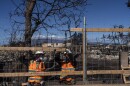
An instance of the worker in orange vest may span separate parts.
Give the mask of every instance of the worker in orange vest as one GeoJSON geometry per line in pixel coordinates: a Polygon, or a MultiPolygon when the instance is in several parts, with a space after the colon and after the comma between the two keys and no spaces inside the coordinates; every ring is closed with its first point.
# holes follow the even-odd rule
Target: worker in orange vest
{"type": "MultiPolygon", "coordinates": [[[[45,67],[43,59],[45,53],[42,51],[37,51],[35,54],[36,56],[33,61],[32,59],[30,62],[29,68],[29,72],[43,72],[45,69],[45,67]]],[[[44,78],[43,76],[30,76],[28,79],[28,86],[31,86],[35,84],[40,84],[40,86],[44,86],[45,83],[44,78]]]]}
{"type": "MultiPolygon", "coordinates": [[[[72,59],[73,61],[72,56],[73,58],[72,53],[69,49],[66,49],[65,53],[64,51],[64,56],[62,62],[62,64],[61,69],[62,67],[61,71],[63,72],[71,72],[75,71],[74,64],[73,66],[73,62],[72,59]]],[[[64,73],[60,76],[60,83],[63,82],[66,84],[75,84],[75,79],[71,76],[67,75],[64,73]]]]}

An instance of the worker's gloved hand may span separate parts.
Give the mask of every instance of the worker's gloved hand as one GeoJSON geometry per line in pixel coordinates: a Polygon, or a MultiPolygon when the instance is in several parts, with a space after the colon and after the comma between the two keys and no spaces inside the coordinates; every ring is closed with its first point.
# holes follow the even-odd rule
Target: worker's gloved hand
{"type": "Polygon", "coordinates": [[[50,56],[49,61],[53,61],[54,59],[55,58],[51,57],[50,56]]]}
{"type": "Polygon", "coordinates": [[[44,57],[43,60],[43,62],[48,62],[48,57],[44,57]]]}
{"type": "Polygon", "coordinates": [[[66,49],[67,54],[68,53],[72,53],[70,49],[66,49]]]}
{"type": "Polygon", "coordinates": [[[40,82],[41,86],[44,86],[45,85],[45,81],[42,81],[40,82]]]}
{"type": "Polygon", "coordinates": [[[38,62],[39,62],[43,61],[43,57],[40,57],[35,60],[38,62]]]}

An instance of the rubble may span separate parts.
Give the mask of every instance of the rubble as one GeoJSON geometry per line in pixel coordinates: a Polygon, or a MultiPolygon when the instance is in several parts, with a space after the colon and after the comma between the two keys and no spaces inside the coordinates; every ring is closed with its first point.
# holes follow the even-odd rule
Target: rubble
{"type": "MultiPolygon", "coordinates": [[[[0,60],[1,64],[0,68],[0,72],[24,72],[28,71],[28,66],[29,60],[30,60],[32,56],[33,58],[33,53],[29,51],[0,51],[0,60]]],[[[119,63],[119,61],[118,56],[108,55],[102,55],[101,51],[99,55],[96,55],[98,54],[94,52],[92,53],[88,56],[87,62],[88,60],[87,66],[88,64],[88,69],[91,70],[104,69],[102,70],[109,69],[119,69],[119,67],[117,67],[119,63]]],[[[6,84],[10,82],[14,82],[12,83],[17,85],[15,86],[20,86],[21,84],[22,83],[27,81],[27,77],[16,77],[12,78],[0,78],[1,84],[5,84],[6,82],[6,84]]],[[[76,70],[82,70],[82,56],[78,57],[76,61],[77,61],[77,65],[76,70]]],[[[99,78],[107,77],[109,77],[104,75],[105,76],[93,76],[94,78],[101,77],[99,78]]],[[[117,77],[116,75],[115,77],[117,77]]],[[[92,78],[91,76],[90,78],[92,78]]]]}
{"type": "MultiPolygon", "coordinates": [[[[0,65],[1,63],[0,69],[1,67],[0,72],[26,72],[27,70],[29,57],[28,53],[29,55],[28,51],[0,51],[0,65]]],[[[4,81],[5,83],[9,82],[18,82],[17,85],[17,86],[21,86],[19,85],[23,82],[26,82],[27,78],[28,77],[22,77],[8,78],[4,77],[6,78],[0,78],[1,79],[3,80],[0,80],[2,85],[4,81]]]]}

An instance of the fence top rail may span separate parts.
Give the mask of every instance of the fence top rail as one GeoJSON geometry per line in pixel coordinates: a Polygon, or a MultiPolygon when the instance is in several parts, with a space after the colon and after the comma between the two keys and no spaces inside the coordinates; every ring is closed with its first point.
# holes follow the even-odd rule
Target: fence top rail
{"type": "Polygon", "coordinates": [[[57,50],[55,51],[65,51],[65,48],[61,47],[62,48],[56,48],[58,47],[54,48],[56,47],[52,48],[54,47],[0,47],[0,50],[4,50],[11,51],[9,50],[16,51],[30,51],[28,50],[35,51],[39,50],[48,51],[54,51],[55,48],[57,50]]]}
{"type": "MultiPolygon", "coordinates": [[[[0,73],[0,77],[14,77],[29,76],[38,76],[36,75],[41,76],[47,76],[62,75],[82,75],[83,73],[83,71],[78,71],[68,72],[54,71],[52,72],[21,72],[7,73],[0,73]]],[[[130,75],[130,70],[88,70],[87,73],[87,75],[104,74],[121,74],[130,75]]]]}
{"type": "MultiPolygon", "coordinates": [[[[86,28],[86,31],[89,32],[130,32],[130,28],[86,28]]],[[[70,31],[75,32],[82,32],[83,30],[83,28],[71,28],[70,31]]]]}

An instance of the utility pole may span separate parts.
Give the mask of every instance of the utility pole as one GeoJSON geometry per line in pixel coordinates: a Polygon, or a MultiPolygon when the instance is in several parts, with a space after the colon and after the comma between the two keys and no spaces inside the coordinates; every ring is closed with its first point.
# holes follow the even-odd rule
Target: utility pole
{"type": "Polygon", "coordinates": [[[85,85],[87,82],[87,56],[86,53],[87,55],[87,51],[86,47],[87,49],[86,44],[87,46],[86,37],[86,18],[84,16],[84,28],[82,32],[83,32],[83,81],[85,85]]]}
{"type": "Polygon", "coordinates": [[[70,31],[68,30],[61,30],[65,32],[65,48],[67,48],[67,31],[70,31]]]}

